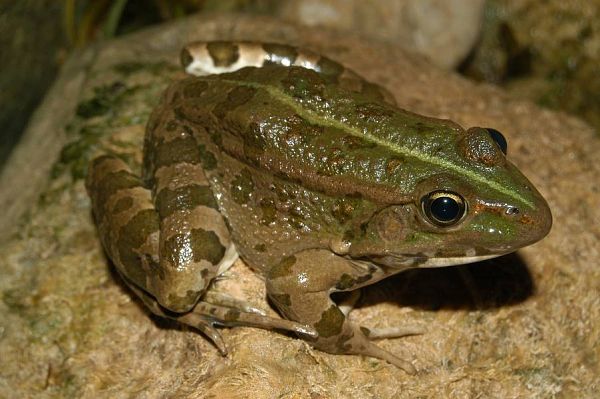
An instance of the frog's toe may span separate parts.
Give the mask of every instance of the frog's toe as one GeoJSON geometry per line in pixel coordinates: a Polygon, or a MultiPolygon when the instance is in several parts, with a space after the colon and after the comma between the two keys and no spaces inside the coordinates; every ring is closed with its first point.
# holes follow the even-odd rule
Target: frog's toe
{"type": "Polygon", "coordinates": [[[423,328],[416,326],[404,326],[400,327],[374,328],[368,328],[362,327],[361,330],[365,331],[369,339],[373,340],[395,338],[399,338],[407,336],[417,335],[421,335],[427,332],[423,328]]]}
{"type": "Polygon", "coordinates": [[[369,344],[365,344],[363,347],[356,351],[356,353],[367,356],[382,359],[412,375],[416,374],[417,370],[410,362],[399,357],[390,352],[383,349],[370,341],[369,344]]]}
{"type": "Polygon", "coordinates": [[[417,369],[409,362],[380,347],[370,340],[372,339],[370,330],[363,327],[359,327],[347,321],[345,324],[344,331],[340,334],[339,338],[335,340],[338,345],[335,347],[330,347],[331,341],[327,342],[317,343],[317,347],[324,345],[322,348],[326,351],[334,353],[355,354],[382,359],[410,374],[415,374],[417,369]],[[339,345],[340,341],[344,344],[339,345]]]}
{"type": "Polygon", "coordinates": [[[315,329],[309,325],[276,317],[272,317],[255,312],[246,312],[238,308],[226,306],[217,305],[203,301],[200,301],[195,307],[191,313],[199,317],[221,326],[228,327],[245,326],[273,330],[281,330],[293,332],[305,337],[315,339],[318,335],[315,329]]]}
{"type": "Polygon", "coordinates": [[[213,321],[207,319],[204,315],[196,313],[192,311],[181,316],[174,318],[177,321],[201,331],[205,336],[209,338],[223,356],[227,356],[228,351],[224,341],[220,333],[213,325],[213,321]]]}
{"type": "Polygon", "coordinates": [[[248,302],[244,300],[238,299],[227,294],[209,290],[205,295],[202,300],[207,303],[219,306],[226,307],[238,310],[245,313],[251,313],[263,316],[266,316],[266,312],[263,310],[252,305],[248,302]]]}

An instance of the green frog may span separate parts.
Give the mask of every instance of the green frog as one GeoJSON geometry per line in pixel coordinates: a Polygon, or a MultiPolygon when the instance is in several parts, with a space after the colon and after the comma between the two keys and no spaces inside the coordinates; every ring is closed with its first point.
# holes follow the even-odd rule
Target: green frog
{"type": "Polygon", "coordinates": [[[506,157],[506,140],[496,129],[476,127],[465,129],[452,121],[426,117],[398,108],[388,90],[367,81],[331,59],[312,52],[280,44],[240,42],[200,42],[185,46],[180,59],[190,76],[171,84],[148,120],[145,136],[141,176],[116,156],[107,154],[92,160],[86,183],[103,247],[123,279],[153,313],[198,328],[226,355],[226,346],[215,326],[250,326],[291,331],[319,350],[337,354],[357,354],[383,359],[413,374],[413,364],[377,346],[375,339],[415,333],[414,329],[398,327],[382,331],[357,325],[347,317],[352,303],[336,303],[330,298],[333,292],[350,292],[407,269],[445,266],[480,261],[505,254],[544,238],[551,226],[551,215],[545,199],[506,157]],[[267,296],[284,318],[272,317],[240,299],[211,289],[211,285],[239,256],[265,280],[267,296]]]}

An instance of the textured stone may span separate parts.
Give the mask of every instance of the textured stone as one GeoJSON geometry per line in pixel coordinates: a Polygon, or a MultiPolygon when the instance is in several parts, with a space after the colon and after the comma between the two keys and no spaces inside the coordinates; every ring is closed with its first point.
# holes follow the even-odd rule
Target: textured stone
{"type": "Polygon", "coordinates": [[[310,26],[316,26],[358,32],[368,38],[386,41],[416,52],[425,56],[438,66],[449,69],[458,65],[467,55],[478,38],[482,23],[484,0],[374,0],[370,1],[358,0],[293,0],[283,3],[280,13],[283,17],[310,26]]]}
{"type": "Polygon", "coordinates": [[[22,0],[20,1],[0,1],[0,63],[2,72],[0,78],[0,171],[13,146],[16,144],[26,125],[32,111],[41,103],[44,94],[57,74],[61,60],[64,56],[66,41],[62,24],[58,23],[62,17],[62,4],[53,0],[22,0]]]}
{"type": "MultiPolygon", "coordinates": [[[[72,58],[37,115],[2,181],[0,204],[19,204],[19,208],[2,206],[1,230],[5,233],[0,249],[0,397],[141,397],[288,398],[539,397],[599,397],[600,313],[599,295],[600,187],[598,183],[600,142],[589,127],[573,117],[548,111],[512,98],[497,88],[474,84],[430,65],[427,61],[394,47],[361,40],[352,35],[298,27],[266,18],[216,16],[191,18],[100,45],[72,58]],[[410,271],[366,289],[365,302],[351,316],[366,327],[421,326],[427,334],[382,342],[381,346],[413,360],[420,374],[412,377],[382,361],[321,353],[302,341],[280,333],[247,328],[221,330],[231,354],[225,359],[201,334],[151,316],[124,285],[103,256],[81,177],[89,156],[99,149],[111,149],[139,165],[143,126],[149,111],[168,81],[181,75],[175,66],[181,44],[194,39],[231,39],[273,40],[303,45],[340,61],[394,93],[400,106],[423,114],[453,119],[464,126],[491,126],[508,136],[509,156],[548,199],[556,222],[547,239],[514,255],[464,267],[410,271]],[[77,104],[103,104],[95,113],[76,116],[77,104]],[[22,209],[17,220],[11,212],[22,209]]],[[[267,309],[263,284],[241,261],[215,287],[267,309]]]]}

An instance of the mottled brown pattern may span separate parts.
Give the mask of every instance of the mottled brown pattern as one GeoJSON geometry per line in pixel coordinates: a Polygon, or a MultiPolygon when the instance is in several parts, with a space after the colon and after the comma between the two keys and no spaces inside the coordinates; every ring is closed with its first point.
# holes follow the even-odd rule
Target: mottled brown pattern
{"type": "Polygon", "coordinates": [[[165,251],[165,257],[169,258],[169,263],[175,265],[179,264],[179,252],[183,242],[187,242],[189,240],[192,244],[191,253],[194,262],[200,262],[204,260],[209,262],[214,265],[218,264],[222,258],[226,249],[221,243],[218,236],[212,231],[207,231],[203,229],[191,229],[189,238],[186,234],[178,234],[170,236],[165,242],[161,249],[165,251]]]}
{"type": "Polygon", "coordinates": [[[153,209],[147,209],[137,212],[132,219],[118,231],[118,240],[116,243],[118,251],[117,258],[124,268],[124,273],[135,283],[142,286],[145,286],[146,275],[147,271],[143,270],[143,262],[144,258],[151,255],[142,253],[139,250],[147,240],[149,236],[159,230],[159,219],[156,213],[153,209]]]}
{"type": "Polygon", "coordinates": [[[171,216],[174,212],[182,210],[191,210],[199,206],[206,206],[217,210],[217,205],[210,187],[206,185],[201,185],[193,184],[180,187],[174,190],[166,188],[158,192],[155,198],[156,207],[161,218],[163,219],[171,216]]]}
{"type": "Polygon", "coordinates": [[[200,155],[195,141],[192,137],[188,136],[171,140],[167,142],[161,142],[157,143],[155,148],[147,150],[153,155],[154,164],[157,168],[182,163],[196,164],[200,162],[200,155]]]}
{"type": "Polygon", "coordinates": [[[184,162],[179,163],[157,168],[154,174],[155,182],[155,188],[158,192],[166,188],[171,190],[175,190],[185,186],[191,181],[199,185],[208,185],[208,181],[205,175],[203,166],[196,164],[191,164],[184,162]]]}

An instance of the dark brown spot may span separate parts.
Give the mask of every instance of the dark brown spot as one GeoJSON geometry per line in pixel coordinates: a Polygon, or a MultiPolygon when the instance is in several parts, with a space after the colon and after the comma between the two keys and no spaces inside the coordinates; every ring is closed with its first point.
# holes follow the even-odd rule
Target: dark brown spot
{"type": "Polygon", "coordinates": [[[96,184],[92,193],[94,199],[94,205],[105,212],[105,207],[108,203],[109,200],[114,194],[123,189],[129,189],[137,187],[143,187],[140,178],[130,172],[123,170],[122,170],[108,174],[96,184]]]}
{"type": "Polygon", "coordinates": [[[157,193],[155,200],[156,207],[162,220],[179,210],[191,210],[201,205],[216,209],[218,208],[216,201],[209,186],[191,184],[186,186],[180,187],[174,190],[166,188],[157,193]]]}
{"type": "Polygon", "coordinates": [[[341,290],[347,290],[365,282],[369,281],[373,276],[370,274],[366,274],[362,276],[354,277],[346,273],[344,273],[340,278],[336,285],[336,289],[341,290]]]}
{"type": "Polygon", "coordinates": [[[168,166],[177,163],[181,163],[198,164],[200,161],[200,153],[195,140],[190,135],[165,142],[161,142],[155,147],[152,155],[153,157],[155,170],[163,166],[168,166]]]}
{"type": "Polygon", "coordinates": [[[314,326],[318,333],[320,337],[326,338],[334,336],[339,334],[342,330],[343,325],[345,320],[344,314],[339,310],[337,306],[333,305],[330,308],[322,313],[321,318],[314,326]]]}
{"type": "Polygon", "coordinates": [[[198,262],[205,259],[213,264],[218,264],[222,259],[225,253],[226,248],[221,243],[215,232],[202,229],[199,228],[191,230],[194,255],[194,261],[198,262]]]}
{"type": "Polygon", "coordinates": [[[129,209],[133,206],[134,200],[130,197],[124,197],[119,199],[112,210],[113,214],[117,214],[129,209]]]}
{"type": "Polygon", "coordinates": [[[185,266],[180,264],[182,259],[188,259],[191,250],[194,262],[200,262],[204,259],[214,265],[218,264],[224,256],[225,248],[221,243],[216,233],[199,228],[191,230],[189,235],[184,233],[174,235],[164,242],[161,255],[168,260],[174,267],[185,266]]]}
{"type": "Polygon", "coordinates": [[[269,225],[275,221],[277,215],[277,211],[274,200],[269,198],[264,198],[260,201],[259,205],[262,212],[262,216],[259,222],[264,225],[269,225]]]}
{"type": "Polygon", "coordinates": [[[257,91],[255,88],[244,86],[237,86],[229,92],[225,101],[219,103],[214,107],[213,112],[216,116],[220,118],[224,118],[227,113],[244,104],[245,104],[253,98],[257,91]]]}
{"type": "Polygon", "coordinates": [[[292,273],[294,264],[296,263],[296,257],[292,255],[281,260],[280,263],[275,266],[270,270],[269,275],[269,279],[273,279],[290,276],[292,273]]]}
{"type": "Polygon", "coordinates": [[[183,86],[182,93],[184,98],[191,99],[201,97],[202,93],[208,88],[208,82],[198,79],[196,80],[190,80],[185,82],[187,83],[183,86]]]}
{"type": "Polygon", "coordinates": [[[126,276],[136,284],[144,287],[146,283],[146,275],[142,267],[142,258],[145,254],[140,253],[140,249],[144,243],[148,240],[148,236],[159,230],[159,221],[157,213],[152,209],[147,209],[139,212],[125,225],[121,227],[118,233],[117,249],[118,253],[118,258],[125,271],[126,276]]]}
{"type": "Polygon", "coordinates": [[[256,244],[253,248],[255,251],[263,253],[264,252],[266,252],[266,245],[263,243],[259,244],[256,244]]]}
{"type": "Polygon", "coordinates": [[[207,49],[212,60],[214,65],[218,67],[226,67],[231,65],[235,63],[239,58],[239,47],[231,42],[211,42],[207,44],[207,49]]]}
{"type": "Polygon", "coordinates": [[[289,218],[288,216],[288,221],[291,226],[296,229],[301,229],[305,227],[305,223],[304,222],[306,218],[305,214],[303,212],[303,207],[301,203],[292,202],[288,210],[289,218]]]}
{"type": "Polygon", "coordinates": [[[227,312],[224,316],[224,320],[227,321],[236,321],[239,319],[240,315],[240,311],[236,309],[231,309],[227,311],[227,312]]]}
{"type": "Polygon", "coordinates": [[[185,296],[179,296],[173,293],[168,295],[166,299],[167,300],[160,304],[165,307],[174,312],[183,312],[187,311],[197,302],[199,298],[203,293],[203,291],[188,290],[185,296]]]}
{"type": "Polygon", "coordinates": [[[201,144],[198,146],[199,154],[200,152],[200,157],[204,170],[209,171],[213,170],[217,167],[217,162],[216,158],[213,153],[207,150],[205,145],[201,144]]]}
{"type": "Polygon", "coordinates": [[[252,179],[251,172],[247,168],[241,170],[240,175],[236,175],[232,182],[231,187],[231,193],[232,197],[236,203],[241,204],[247,204],[254,189],[254,183],[252,179]]]}
{"type": "Polygon", "coordinates": [[[188,50],[184,48],[181,52],[180,55],[180,61],[181,65],[185,68],[193,62],[193,58],[189,51],[188,50]]]}

